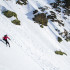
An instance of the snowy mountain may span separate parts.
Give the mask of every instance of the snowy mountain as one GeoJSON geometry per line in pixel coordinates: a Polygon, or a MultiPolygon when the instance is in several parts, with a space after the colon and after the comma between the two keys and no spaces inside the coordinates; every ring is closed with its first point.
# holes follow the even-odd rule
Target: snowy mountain
{"type": "Polygon", "coordinates": [[[0,0],[0,70],[69,70],[70,68],[70,34],[70,16],[69,11],[70,10],[66,11],[68,9],[64,8],[65,3],[63,1],[57,2],[54,0],[20,0],[0,0]],[[9,42],[11,47],[6,46],[5,42],[2,39],[5,34],[7,34],[10,38],[12,40],[8,40],[9,42]],[[37,16],[41,16],[40,18],[37,16]],[[46,21],[46,25],[45,23],[46,21]]]}

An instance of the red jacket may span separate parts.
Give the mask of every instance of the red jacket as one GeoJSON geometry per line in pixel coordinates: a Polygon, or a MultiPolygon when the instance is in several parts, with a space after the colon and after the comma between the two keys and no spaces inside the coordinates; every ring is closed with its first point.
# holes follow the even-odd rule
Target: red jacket
{"type": "Polygon", "coordinates": [[[6,40],[8,39],[6,38],[10,39],[8,36],[4,36],[3,39],[6,40]]]}

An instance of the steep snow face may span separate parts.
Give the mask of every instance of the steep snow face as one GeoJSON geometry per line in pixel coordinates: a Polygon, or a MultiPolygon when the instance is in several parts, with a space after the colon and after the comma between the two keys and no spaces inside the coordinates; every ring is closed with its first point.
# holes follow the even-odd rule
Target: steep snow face
{"type": "MultiPolygon", "coordinates": [[[[55,30],[55,28],[57,28],[61,30],[59,31],[63,31],[64,28],[68,30],[69,32],[70,23],[69,25],[70,20],[69,22],[70,16],[66,16],[69,17],[67,20],[64,20],[60,14],[59,14],[53,9],[52,8],[48,3],[48,2],[50,3],[54,2],[54,0],[52,0],[49,2],[49,0],[28,0],[28,4],[26,5],[22,5],[22,6],[18,4],[16,4],[16,0],[1,0],[0,3],[0,61],[1,59],[0,64],[0,70],[24,70],[22,69],[29,70],[69,70],[70,68],[70,43],[68,42],[67,42],[62,38],[63,41],[60,44],[57,40],[57,38],[59,35],[55,30]],[[57,19],[63,19],[61,20],[65,21],[65,27],[60,27],[59,28],[58,23],[53,22],[49,21],[48,22],[48,26],[43,27],[45,28],[40,28],[40,27],[37,23],[33,23],[35,22],[31,19],[33,16],[32,12],[36,9],[41,13],[42,11],[38,8],[41,7],[45,7],[43,6],[48,6],[49,8],[50,9],[46,10],[49,14],[50,12],[48,11],[53,11],[55,12],[57,17],[59,18],[57,19]],[[16,13],[18,18],[21,22],[21,25],[19,26],[15,25],[12,23],[11,22],[11,17],[10,19],[3,15],[2,11],[6,9],[9,10],[10,10],[16,13]],[[3,43],[2,39],[3,35],[6,35],[4,34],[8,34],[9,38],[10,36],[11,41],[9,41],[11,46],[10,48],[3,43]],[[66,53],[67,55],[68,56],[64,55],[56,55],[55,52],[56,50],[60,50],[66,53]]],[[[63,16],[65,16],[64,14],[63,16]]]]}

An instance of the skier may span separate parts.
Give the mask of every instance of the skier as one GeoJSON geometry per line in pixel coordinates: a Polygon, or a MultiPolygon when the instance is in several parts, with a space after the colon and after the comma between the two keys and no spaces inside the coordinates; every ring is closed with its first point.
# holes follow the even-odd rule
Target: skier
{"type": "Polygon", "coordinates": [[[6,43],[6,46],[8,44],[10,48],[10,45],[8,41],[7,40],[7,39],[11,40],[10,39],[7,35],[8,34],[4,35],[3,39],[6,43]]]}

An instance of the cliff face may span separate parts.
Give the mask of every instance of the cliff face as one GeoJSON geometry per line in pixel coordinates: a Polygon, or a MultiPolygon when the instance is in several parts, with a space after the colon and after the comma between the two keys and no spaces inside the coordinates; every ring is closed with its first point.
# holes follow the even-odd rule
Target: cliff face
{"type": "Polygon", "coordinates": [[[70,0],[65,0],[66,6],[66,7],[70,9],[70,0]]]}

